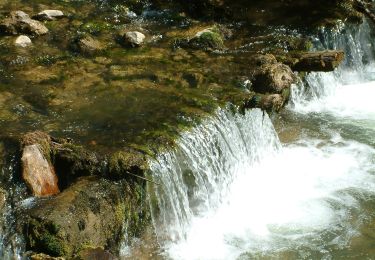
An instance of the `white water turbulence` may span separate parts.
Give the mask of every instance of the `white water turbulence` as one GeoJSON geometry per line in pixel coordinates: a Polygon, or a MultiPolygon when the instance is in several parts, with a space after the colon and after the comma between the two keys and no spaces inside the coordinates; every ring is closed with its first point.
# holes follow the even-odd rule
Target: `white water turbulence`
{"type": "Polygon", "coordinates": [[[321,39],[317,39],[315,44],[318,49],[327,49],[344,50],[346,57],[344,63],[335,72],[325,73],[310,73],[306,78],[304,82],[293,88],[292,95],[292,105],[294,110],[301,113],[325,113],[343,119],[369,120],[373,122],[363,122],[374,127],[375,119],[375,105],[373,101],[375,96],[375,49],[373,33],[375,31],[366,21],[359,27],[341,27],[321,32],[321,39]]]}
{"type": "Polygon", "coordinates": [[[281,146],[270,119],[259,110],[252,110],[243,115],[233,115],[229,112],[219,111],[215,120],[207,122],[190,133],[183,135],[176,151],[162,155],[151,167],[155,178],[160,184],[151,191],[154,227],[166,258],[179,259],[252,259],[262,257],[297,259],[316,257],[330,259],[332,247],[337,248],[345,247],[350,239],[358,234],[357,228],[364,217],[360,211],[360,201],[358,197],[365,198],[375,192],[374,166],[375,152],[371,147],[352,141],[346,141],[337,135],[332,135],[329,140],[308,139],[289,145],[281,146]]]}

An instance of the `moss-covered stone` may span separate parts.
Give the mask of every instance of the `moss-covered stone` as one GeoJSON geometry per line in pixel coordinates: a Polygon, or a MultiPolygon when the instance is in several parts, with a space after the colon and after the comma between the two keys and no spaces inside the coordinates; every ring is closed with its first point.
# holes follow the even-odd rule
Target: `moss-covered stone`
{"type": "Polygon", "coordinates": [[[137,178],[136,176],[144,177],[144,172],[148,167],[147,161],[145,155],[133,149],[129,149],[125,151],[119,151],[115,153],[110,157],[109,162],[109,177],[116,179],[132,179],[137,178]]]}
{"type": "Polygon", "coordinates": [[[40,201],[28,211],[22,213],[26,219],[23,225],[24,234],[26,238],[27,245],[27,249],[35,252],[48,254],[52,256],[63,256],[69,258],[83,250],[89,247],[95,248],[100,247],[111,251],[117,253],[119,249],[118,247],[125,231],[129,232],[130,237],[137,236],[150,221],[147,204],[144,203],[145,199],[143,184],[134,184],[130,185],[126,182],[121,182],[115,183],[104,179],[90,178],[82,178],[70,187],[57,196],[48,200],[40,201]]]}
{"type": "Polygon", "coordinates": [[[210,50],[220,50],[225,48],[224,44],[224,40],[223,37],[220,32],[216,27],[212,27],[201,31],[196,34],[192,39],[190,39],[188,43],[190,47],[199,49],[210,50]]]}

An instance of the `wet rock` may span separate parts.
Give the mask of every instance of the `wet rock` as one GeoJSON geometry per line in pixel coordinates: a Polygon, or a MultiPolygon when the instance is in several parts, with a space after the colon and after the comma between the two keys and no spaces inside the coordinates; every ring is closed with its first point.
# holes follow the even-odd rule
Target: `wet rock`
{"type": "Polygon", "coordinates": [[[15,41],[15,45],[19,47],[23,47],[24,48],[32,45],[32,41],[31,40],[28,36],[22,35],[20,36],[18,36],[15,41]]]}
{"type": "Polygon", "coordinates": [[[197,32],[193,38],[189,40],[188,45],[193,48],[199,49],[210,50],[220,50],[225,48],[223,36],[220,31],[217,27],[211,27],[197,32]]]}
{"type": "Polygon", "coordinates": [[[257,94],[252,97],[250,101],[245,104],[245,109],[252,108],[259,108],[266,111],[274,111],[278,112],[282,108],[285,103],[286,100],[284,99],[283,95],[279,94],[268,94],[264,95],[260,94],[257,94]]]}
{"type": "Polygon", "coordinates": [[[272,64],[276,64],[277,62],[277,60],[274,55],[270,54],[266,54],[264,55],[254,55],[253,60],[254,65],[259,67],[272,64]]]}
{"type": "Polygon", "coordinates": [[[140,179],[135,179],[138,177],[143,178],[145,170],[149,168],[145,156],[141,153],[131,149],[127,149],[129,150],[121,151],[117,152],[112,155],[109,161],[109,176],[113,179],[128,179],[142,180],[140,179]]]}
{"type": "Polygon", "coordinates": [[[94,152],[87,151],[81,146],[73,144],[64,140],[56,142],[58,140],[54,140],[52,150],[53,148],[53,160],[56,173],[59,179],[59,185],[62,189],[66,188],[78,178],[83,176],[87,176],[100,175],[104,172],[101,162],[98,157],[94,152]]]}
{"type": "Polygon", "coordinates": [[[24,147],[23,151],[22,160],[22,165],[23,169],[22,176],[25,181],[32,192],[34,196],[39,196],[37,197],[54,195],[60,192],[57,184],[58,180],[56,175],[52,166],[43,155],[41,148],[38,144],[35,144],[24,147]]]}
{"type": "Polygon", "coordinates": [[[11,12],[9,17],[4,19],[0,24],[0,33],[3,34],[12,35],[16,35],[22,33],[35,35],[40,36],[38,35],[43,35],[48,33],[48,29],[40,22],[32,19],[29,16],[29,15],[24,12],[20,11],[13,11],[15,12],[11,12]]]}
{"type": "Polygon", "coordinates": [[[60,19],[64,17],[64,13],[62,11],[58,10],[45,10],[41,12],[34,16],[33,17],[34,19],[42,21],[50,21],[60,19]]]}
{"type": "Polygon", "coordinates": [[[22,176],[34,196],[38,196],[38,197],[54,195],[59,193],[58,180],[50,160],[50,137],[46,134],[42,132],[34,132],[25,135],[22,141],[23,148],[21,162],[22,160],[22,176]]]}
{"type": "Polygon", "coordinates": [[[73,40],[72,45],[73,50],[74,50],[86,55],[95,55],[103,51],[104,47],[101,43],[101,42],[95,39],[90,36],[87,35],[82,37],[78,37],[77,39],[73,40]]]}
{"type": "Polygon", "coordinates": [[[76,260],[116,260],[119,258],[117,258],[112,254],[108,251],[107,251],[102,248],[87,248],[83,250],[82,250],[76,258],[78,259],[76,260]]]}
{"type": "Polygon", "coordinates": [[[266,56],[262,58],[259,57],[258,60],[256,60],[258,67],[253,75],[252,87],[256,92],[261,93],[281,93],[285,89],[290,87],[292,83],[296,82],[296,77],[290,67],[284,64],[275,62],[275,60],[270,56],[266,56]]]}
{"type": "Polygon", "coordinates": [[[99,179],[95,177],[86,177],[78,180],[78,181],[58,195],[47,200],[41,200],[32,208],[21,214],[27,218],[21,224],[25,236],[27,249],[35,252],[47,254],[53,256],[63,256],[70,259],[85,247],[96,248],[104,248],[113,252],[117,252],[123,233],[123,226],[126,222],[129,236],[136,236],[142,229],[149,218],[145,216],[147,208],[143,208],[141,201],[143,188],[135,185],[130,185],[126,182],[113,182],[103,179],[99,179]]]}
{"type": "Polygon", "coordinates": [[[134,47],[138,47],[142,46],[146,37],[145,36],[143,33],[136,31],[132,31],[130,32],[126,32],[123,36],[123,44],[127,46],[134,47]]]}

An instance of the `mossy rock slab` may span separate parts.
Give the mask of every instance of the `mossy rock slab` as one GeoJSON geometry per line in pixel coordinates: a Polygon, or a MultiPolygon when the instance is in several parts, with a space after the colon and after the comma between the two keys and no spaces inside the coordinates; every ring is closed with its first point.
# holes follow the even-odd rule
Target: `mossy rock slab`
{"type": "Polygon", "coordinates": [[[79,253],[83,249],[90,247],[95,248],[104,248],[117,254],[122,237],[125,223],[132,227],[128,229],[130,237],[137,235],[145,224],[143,223],[149,220],[148,215],[140,205],[144,205],[140,201],[143,188],[136,185],[130,187],[128,183],[124,182],[115,183],[106,180],[93,177],[87,177],[80,179],[73,185],[57,196],[46,200],[40,200],[32,208],[20,214],[26,217],[22,228],[25,236],[27,249],[39,253],[43,253],[53,256],[61,256],[70,258],[79,253]]]}

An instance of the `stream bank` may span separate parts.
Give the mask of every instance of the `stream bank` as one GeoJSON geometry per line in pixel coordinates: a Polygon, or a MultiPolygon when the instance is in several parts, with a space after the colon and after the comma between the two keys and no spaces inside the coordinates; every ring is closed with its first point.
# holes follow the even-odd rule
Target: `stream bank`
{"type": "MultiPolygon", "coordinates": [[[[117,255],[122,238],[118,232],[126,229],[121,223],[134,220],[149,221],[148,214],[135,208],[145,205],[145,189],[148,178],[141,157],[154,159],[163,152],[174,148],[181,133],[190,130],[229,102],[236,107],[261,107],[271,111],[279,111],[289,99],[289,87],[296,79],[288,65],[298,64],[298,55],[311,49],[311,38],[317,33],[314,21],[309,29],[295,22],[282,22],[282,18],[270,21],[276,12],[274,2],[256,4],[253,8],[264,11],[264,18],[256,17],[256,22],[243,16],[243,24],[230,22],[230,12],[223,21],[207,14],[198,17],[190,16],[183,6],[164,10],[135,1],[128,5],[114,1],[71,2],[51,1],[38,2],[2,1],[2,16],[7,17],[11,11],[22,10],[32,16],[45,9],[63,10],[65,16],[56,20],[42,22],[50,32],[43,36],[31,35],[33,46],[24,48],[14,46],[15,36],[2,36],[1,41],[1,99],[3,107],[0,117],[5,130],[2,137],[6,161],[3,167],[4,180],[1,185],[12,192],[5,192],[10,222],[9,229],[24,235],[25,239],[4,238],[11,251],[23,252],[29,250],[59,256],[71,256],[78,253],[84,247],[103,247],[117,255]],[[57,144],[62,143],[67,147],[52,153],[52,163],[59,177],[61,194],[54,197],[30,202],[30,193],[20,177],[20,140],[25,134],[37,130],[47,132],[57,144]],[[95,234],[84,234],[85,227],[96,224],[95,218],[89,223],[78,221],[78,215],[93,216],[98,207],[102,218],[110,213],[123,213],[114,226],[110,222],[101,224],[108,235],[108,240],[95,240],[95,234]],[[134,48],[121,44],[123,32],[139,30],[146,38],[142,46],[134,48]],[[78,222],[71,226],[64,223],[65,218],[58,217],[65,209],[78,222]],[[91,187],[95,183],[104,193],[97,198],[98,189],[81,188],[84,183],[91,187]],[[52,211],[61,198],[64,209],[52,211]],[[26,215],[31,215],[31,222],[26,218],[26,229],[22,227],[26,215]],[[68,194],[76,191],[81,194],[77,199],[68,194]],[[107,200],[108,196],[121,199],[115,201],[107,200]],[[128,173],[146,178],[142,180],[128,173]],[[11,219],[19,209],[19,216],[11,219]],[[87,176],[99,176],[98,180],[87,176]],[[124,193],[131,198],[119,196],[124,193]],[[127,201],[133,206],[125,207],[127,201]],[[78,214],[76,208],[83,208],[78,214]]],[[[329,14],[340,10],[344,12],[338,16],[324,15],[318,12],[319,18],[326,25],[346,16],[345,9],[340,9],[335,2],[329,14]]],[[[227,5],[224,0],[219,7],[207,0],[205,11],[220,13],[220,8],[227,5]]],[[[300,9],[290,9],[286,6],[285,12],[293,11],[294,18],[300,15],[300,9]]],[[[140,232],[128,232],[129,237],[140,236],[140,232]]],[[[347,5],[355,17],[361,16],[347,5]]],[[[138,229],[136,224],[130,228],[138,229]]]]}

